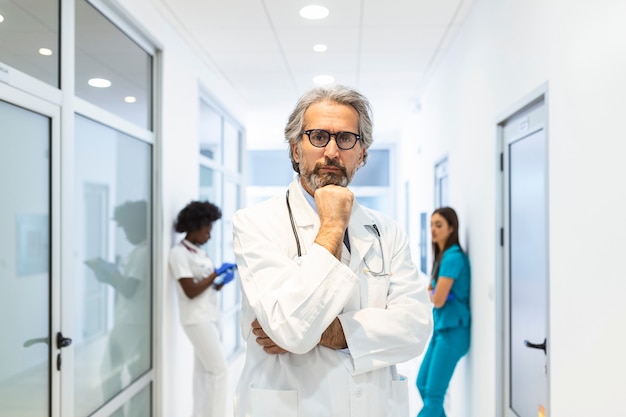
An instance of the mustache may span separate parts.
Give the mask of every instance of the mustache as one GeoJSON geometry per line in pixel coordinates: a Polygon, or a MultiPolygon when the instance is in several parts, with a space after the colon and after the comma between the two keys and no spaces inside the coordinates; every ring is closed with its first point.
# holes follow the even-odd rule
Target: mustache
{"type": "Polygon", "coordinates": [[[332,160],[327,158],[324,163],[320,163],[316,164],[314,171],[316,173],[318,173],[320,169],[321,169],[325,167],[334,167],[340,169],[342,173],[346,176],[347,176],[347,172],[345,168],[339,161],[332,159],[332,160]]]}

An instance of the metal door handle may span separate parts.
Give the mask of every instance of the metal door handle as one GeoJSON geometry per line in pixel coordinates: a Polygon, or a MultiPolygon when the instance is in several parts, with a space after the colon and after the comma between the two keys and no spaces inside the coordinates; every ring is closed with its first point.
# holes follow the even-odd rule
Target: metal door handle
{"type": "Polygon", "coordinates": [[[60,349],[70,346],[72,342],[72,339],[70,338],[63,337],[62,333],[58,331],[56,340],[57,348],[60,349]]]}
{"type": "Polygon", "coordinates": [[[527,347],[536,349],[540,349],[544,351],[544,354],[547,354],[546,347],[547,338],[546,340],[545,337],[543,343],[537,344],[532,343],[527,340],[524,341],[525,346],[527,347]]]}
{"type": "Polygon", "coordinates": [[[35,344],[40,343],[48,344],[48,337],[41,337],[43,338],[38,338],[30,339],[24,342],[23,345],[25,347],[29,347],[35,344]]]}

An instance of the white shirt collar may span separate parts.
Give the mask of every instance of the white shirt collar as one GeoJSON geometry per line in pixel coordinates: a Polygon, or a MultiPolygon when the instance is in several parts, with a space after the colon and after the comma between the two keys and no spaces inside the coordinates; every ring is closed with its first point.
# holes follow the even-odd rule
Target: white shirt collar
{"type": "Polygon", "coordinates": [[[302,180],[299,174],[298,177],[298,183],[305,198],[309,203],[316,213],[318,213],[316,206],[315,199],[314,197],[307,192],[304,188],[302,184],[302,180]]]}

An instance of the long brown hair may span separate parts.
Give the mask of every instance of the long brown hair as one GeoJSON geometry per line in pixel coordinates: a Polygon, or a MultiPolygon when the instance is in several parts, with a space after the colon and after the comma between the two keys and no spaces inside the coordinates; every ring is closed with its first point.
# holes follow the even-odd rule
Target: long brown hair
{"type": "Polygon", "coordinates": [[[450,207],[442,207],[435,210],[431,215],[438,214],[444,218],[444,219],[453,230],[445,243],[443,250],[440,249],[438,244],[433,241],[432,246],[434,257],[433,255],[432,277],[436,281],[439,275],[439,269],[441,257],[446,250],[455,244],[460,246],[458,230],[459,230],[458,223],[458,217],[454,209],[450,207]]]}

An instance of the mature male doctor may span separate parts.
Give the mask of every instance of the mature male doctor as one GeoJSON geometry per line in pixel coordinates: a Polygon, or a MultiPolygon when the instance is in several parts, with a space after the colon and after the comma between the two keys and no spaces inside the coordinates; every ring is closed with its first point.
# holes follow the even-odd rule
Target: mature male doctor
{"type": "Polygon", "coordinates": [[[432,312],[425,281],[420,279],[411,258],[407,238],[396,222],[376,211],[360,206],[347,186],[360,166],[365,163],[372,140],[371,108],[366,98],[356,91],[342,86],[315,88],[302,96],[289,118],[285,131],[293,168],[299,175],[290,185],[286,193],[236,213],[234,219],[234,246],[243,296],[242,327],[247,346],[246,359],[235,397],[235,415],[239,417],[408,417],[408,389],[406,379],[397,373],[395,364],[408,360],[422,353],[432,328],[432,312]]]}

